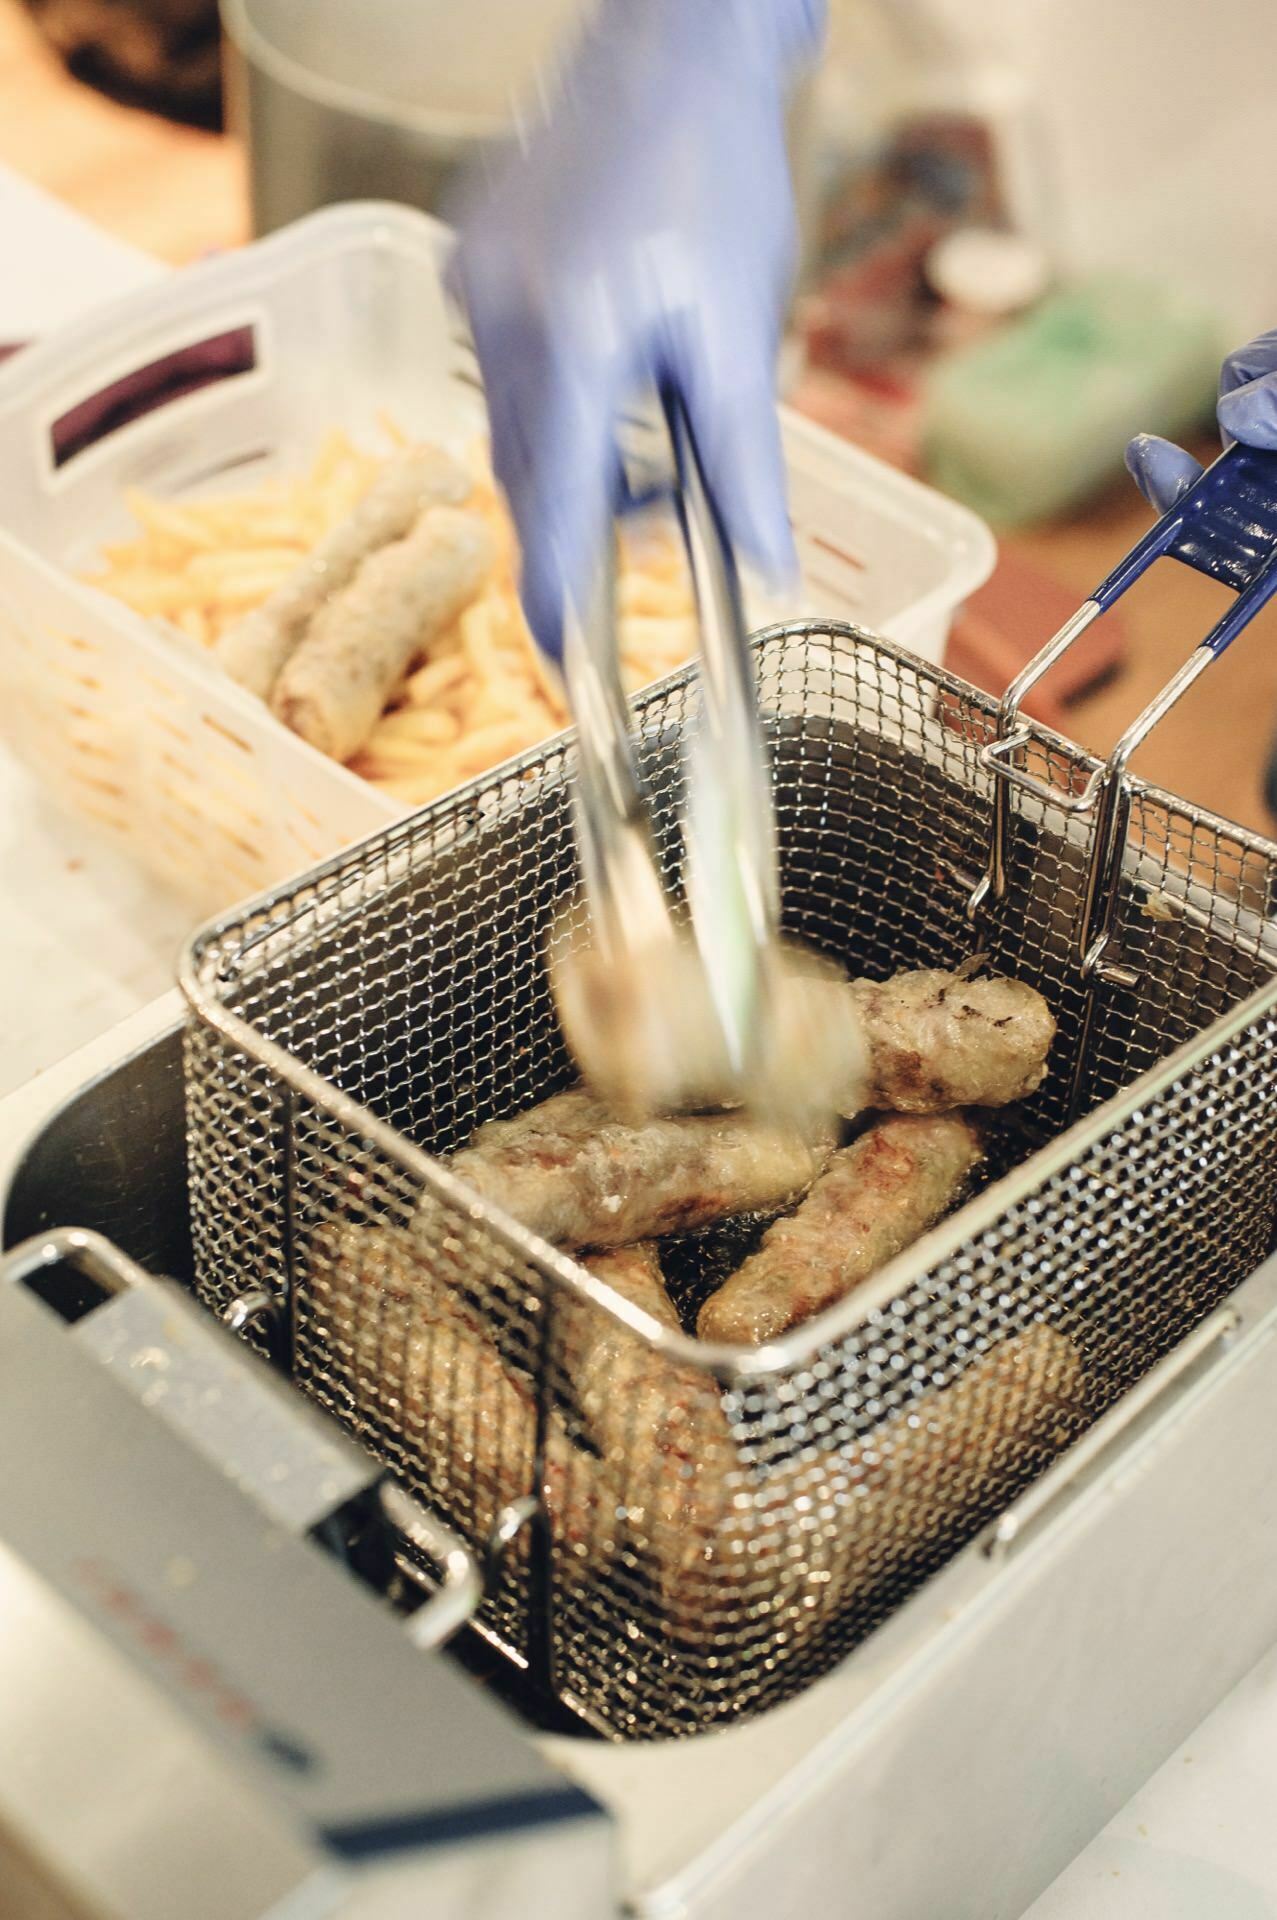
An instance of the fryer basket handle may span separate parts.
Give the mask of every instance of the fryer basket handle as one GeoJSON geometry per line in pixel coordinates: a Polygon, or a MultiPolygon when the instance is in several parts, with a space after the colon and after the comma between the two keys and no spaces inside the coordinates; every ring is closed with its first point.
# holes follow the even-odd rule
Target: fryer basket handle
{"type": "Polygon", "coordinates": [[[1158,558],[1171,557],[1233,590],[1237,597],[1202,643],[1218,658],[1277,589],[1277,453],[1235,443],[1213,462],[1103,580],[1091,596],[1101,611],[1107,611],[1158,558]]]}
{"type": "Polygon", "coordinates": [[[1116,885],[1129,810],[1125,776],[1133,754],[1200,676],[1219,657],[1277,591],[1277,453],[1235,444],[1223,453],[1133,547],[1013,681],[1000,702],[995,737],[980,750],[980,765],[994,776],[987,869],[971,893],[967,916],[979,925],[1006,893],[1013,786],[1071,814],[1097,816],[1076,943],[1078,963],[1087,984],[1133,985],[1138,977],[1112,956],[1116,885]],[[1143,709],[1079,792],[1065,790],[1031,772],[1019,760],[1038,735],[1021,718],[1022,703],[1035,685],[1058,663],[1097,617],[1114,605],[1157,559],[1173,558],[1232,589],[1236,598],[1157,695],[1143,709]]]}
{"type": "Polygon", "coordinates": [[[382,1511],[394,1529],[414,1547],[424,1552],[442,1569],[442,1580],[437,1589],[427,1584],[414,1562],[401,1557],[395,1561],[400,1571],[425,1594],[423,1605],[407,1618],[407,1634],[417,1647],[429,1649],[441,1646],[471,1619],[483,1596],[483,1577],[476,1555],[435,1515],[393,1481],[383,1481],[379,1490],[382,1511]]]}
{"type": "MultiPolygon", "coordinates": [[[[1189,658],[1217,659],[1277,591],[1277,453],[1235,444],[1221,454],[1135,544],[1007,688],[999,707],[998,741],[983,754],[985,765],[996,765],[1004,777],[1031,787],[1035,784],[1016,767],[1008,742],[1027,694],[1070,649],[1095,618],[1112,608],[1158,559],[1172,558],[1231,589],[1236,597],[1189,658]]],[[[1168,709],[1167,695],[1180,679],[1179,674],[1134,723],[1114,753],[1119,753],[1130,735],[1136,736],[1126,758],[1168,709]]]]}

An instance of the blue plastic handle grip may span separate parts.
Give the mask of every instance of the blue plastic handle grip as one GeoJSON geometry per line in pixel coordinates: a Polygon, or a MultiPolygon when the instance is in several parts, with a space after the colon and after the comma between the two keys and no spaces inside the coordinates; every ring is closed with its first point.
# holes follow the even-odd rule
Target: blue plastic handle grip
{"type": "Polygon", "coordinates": [[[1277,590],[1277,453],[1236,444],[1219,456],[1173,508],[1133,547],[1091,597],[1106,610],[1159,558],[1172,557],[1233,589],[1238,596],[1201,644],[1218,657],[1277,590]]]}

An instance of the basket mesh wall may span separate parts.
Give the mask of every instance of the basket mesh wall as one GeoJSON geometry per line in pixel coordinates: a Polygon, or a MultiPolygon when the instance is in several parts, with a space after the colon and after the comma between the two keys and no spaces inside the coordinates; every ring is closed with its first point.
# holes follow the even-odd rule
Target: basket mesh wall
{"type": "MultiPolygon", "coordinates": [[[[986,1179],[1008,1178],[903,1264],[891,1295],[833,1338],[817,1322],[770,1374],[723,1378],[691,1355],[639,1337],[525,1236],[502,1233],[475,1199],[431,1178],[419,1155],[448,1156],[482,1120],[514,1114],[571,1082],[545,979],[544,950],[554,909],[576,878],[562,745],[496,774],[201,936],[191,954],[199,1004],[234,1015],[289,1057],[270,1066],[199,1018],[188,1035],[189,1137],[199,1288],[211,1306],[263,1285],[288,1308],[296,1381],[480,1546],[508,1502],[539,1489],[548,1518],[548,1565],[521,1532],[492,1581],[483,1624],[516,1658],[547,1627],[557,1692],[613,1735],[645,1737],[690,1731],[779,1702],[838,1659],[1255,1267],[1268,1248],[1274,1211],[1277,994],[1265,994],[1183,1070],[1170,1063],[1098,1126],[1079,1124],[1073,1152],[1032,1153],[1062,1133],[1087,1002],[1074,956],[1091,827],[1041,800],[1016,797],[1008,892],[990,932],[992,964],[1043,991],[1061,1027],[1047,1084],[995,1128],[986,1179]]],[[[973,949],[965,901],[987,849],[992,800],[977,754],[994,729],[995,704],[948,676],[851,630],[802,627],[763,636],[757,670],[773,753],[787,928],[874,978],[908,966],[956,966],[973,949]]],[[[1086,1035],[1085,1106],[1095,1109],[1270,981],[1264,922],[1275,850],[1208,815],[1134,786],[1115,939],[1139,986],[1099,993],[1086,1035]]],[[[679,807],[679,745],[695,692],[681,679],[645,698],[638,710],[660,844],[673,872],[679,807]]],[[[668,1247],[670,1288],[690,1316],[711,1283],[707,1245],[668,1247]]],[[[1032,768],[1066,789],[1084,781],[1093,763],[1042,733],[1032,768]]]]}

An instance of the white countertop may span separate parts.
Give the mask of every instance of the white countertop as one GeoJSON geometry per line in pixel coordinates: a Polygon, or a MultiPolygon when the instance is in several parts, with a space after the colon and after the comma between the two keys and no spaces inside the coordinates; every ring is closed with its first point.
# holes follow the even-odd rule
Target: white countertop
{"type": "MultiPolygon", "coordinates": [[[[44,802],[32,778],[0,748],[0,1007],[0,1096],[14,1089],[171,986],[177,949],[191,915],[106,844],[44,802]]],[[[0,166],[0,254],[7,266],[0,278],[0,343],[18,343],[160,276],[163,268],[91,227],[63,205],[0,166]]]]}
{"type": "MultiPolygon", "coordinates": [[[[189,916],[182,907],[79,825],[63,819],[45,805],[28,777],[0,752],[0,1006],[0,1095],[10,1090],[167,989],[189,916]]],[[[1277,1649],[1234,1692],[1032,1907],[1030,1920],[1277,1920],[1277,1649]]],[[[159,272],[154,264],[108,240],[57,203],[0,168],[0,256],[8,268],[0,283],[0,342],[21,340],[159,272]]]]}
{"type": "Polygon", "coordinates": [[[0,1032],[0,1098],[172,987],[177,949],[189,926],[190,914],[128,861],[44,801],[31,777],[0,748],[0,908],[4,928],[0,949],[0,1004],[6,1009],[0,1032]]]}
{"type": "Polygon", "coordinates": [[[1274,1920],[1277,1915],[1277,1819],[1273,1810],[1277,1781],[1277,1652],[1274,1648],[1033,1905],[1024,1920],[1274,1920]]]}
{"type": "Polygon", "coordinates": [[[4,271],[0,278],[0,344],[17,344],[75,318],[103,300],[132,290],[165,271],[152,259],[102,233],[62,203],[0,165],[0,242],[4,247],[4,271]]]}

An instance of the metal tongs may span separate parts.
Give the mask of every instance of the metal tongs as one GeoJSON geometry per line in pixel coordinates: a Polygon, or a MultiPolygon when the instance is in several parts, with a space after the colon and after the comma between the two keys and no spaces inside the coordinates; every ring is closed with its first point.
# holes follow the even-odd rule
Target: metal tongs
{"type": "Polygon", "coordinates": [[[690,938],[663,880],[619,671],[611,542],[584,622],[568,618],[563,671],[578,732],[575,825],[590,927],[589,944],[562,938],[551,972],[564,1032],[588,1081],[619,1111],[642,1112],[739,1103],[775,1119],[802,1120],[827,1102],[807,1046],[801,1043],[797,996],[786,990],[795,966],[779,939],[780,893],[774,814],[736,563],[682,403],[668,393],[661,398],[674,461],[677,507],[701,624],[700,711],[689,744],[683,829],[690,938]]]}

